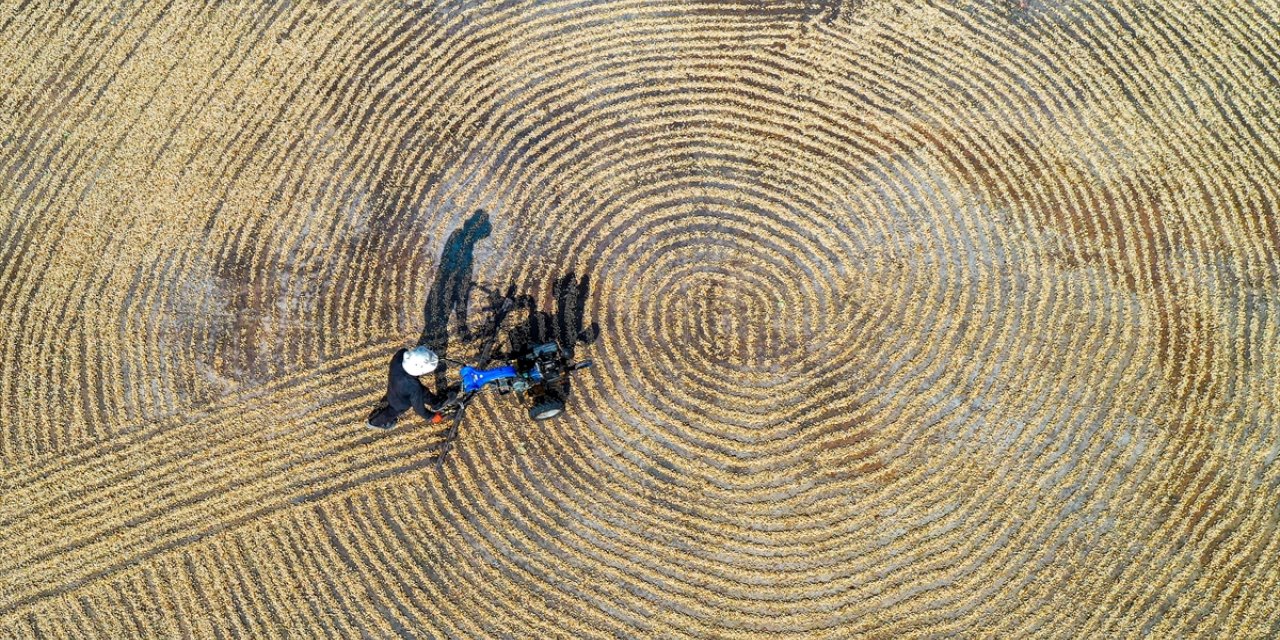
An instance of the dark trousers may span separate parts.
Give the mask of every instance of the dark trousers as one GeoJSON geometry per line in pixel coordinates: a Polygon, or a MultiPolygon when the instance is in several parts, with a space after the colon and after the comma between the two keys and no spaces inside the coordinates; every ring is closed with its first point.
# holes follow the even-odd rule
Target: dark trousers
{"type": "Polygon", "coordinates": [[[369,424],[375,427],[384,429],[393,427],[399,416],[409,408],[397,410],[393,408],[384,396],[371,412],[368,418],[369,424]]]}

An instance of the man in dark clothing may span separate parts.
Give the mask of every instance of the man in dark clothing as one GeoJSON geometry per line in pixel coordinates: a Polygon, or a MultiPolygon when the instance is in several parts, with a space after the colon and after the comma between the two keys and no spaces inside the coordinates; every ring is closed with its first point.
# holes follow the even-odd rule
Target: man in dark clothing
{"type": "Polygon", "coordinates": [[[438,361],[436,355],[425,347],[419,346],[409,350],[401,349],[396,352],[391,360],[389,369],[388,388],[387,393],[370,414],[366,423],[369,427],[386,430],[394,427],[399,416],[410,408],[427,421],[438,421],[436,410],[436,399],[417,378],[435,370],[438,361]]]}

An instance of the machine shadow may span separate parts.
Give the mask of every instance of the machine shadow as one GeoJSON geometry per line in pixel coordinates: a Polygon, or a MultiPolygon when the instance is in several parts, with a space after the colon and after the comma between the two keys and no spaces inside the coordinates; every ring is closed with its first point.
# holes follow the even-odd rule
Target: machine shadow
{"type": "MultiPolygon", "coordinates": [[[[594,322],[584,327],[585,306],[590,292],[590,276],[580,277],[571,272],[556,278],[552,287],[554,310],[548,311],[540,310],[535,295],[517,294],[515,285],[510,285],[504,293],[482,286],[489,298],[483,312],[490,319],[479,336],[482,340],[478,366],[483,367],[492,359],[515,360],[530,352],[537,345],[549,342],[556,342],[569,360],[573,360],[577,345],[594,343],[599,335],[599,325],[594,322]],[[495,352],[503,336],[502,328],[506,318],[514,311],[525,311],[521,321],[506,331],[508,349],[495,352]]],[[[569,378],[564,378],[562,393],[569,394],[569,378]]]]}
{"type": "MultiPolygon", "coordinates": [[[[473,336],[481,341],[476,366],[483,367],[493,360],[512,360],[526,353],[536,345],[553,341],[560,345],[569,359],[573,359],[577,344],[592,344],[599,336],[599,327],[597,323],[584,326],[585,307],[590,291],[590,278],[570,272],[557,278],[552,285],[554,311],[540,310],[536,296],[516,293],[516,285],[509,285],[504,292],[478,283],[474,287],[482,291],[488,298],[480,311],[487,319],[485,326],[473,336]],[[504,331],[503,327],[506,320],[514,312],[523,312],[521,321],[504,331]],[[505,332],[507,344],[506,349],[498,349],[505,332]]],[[[437,387],[441,393],[445,387],[437,387]]]]}
{"type": "Polygon", "coordinates": [[[535,345],[553,341],[558,343],[572,360],[577,344],[591,344],[598,338],[599,328],[596,322],[584,327],[584,312],[590,289],[590,277],[585,275],[580,278],[571,271],[556,279],[553,284],[552,290],[555,309],[550,312],[539,310],[535,299],[526,297],[518,301],[516,307],[524,309],[528,312],[524,321],[510,330],[511,351],[516,354],[522,353],[535,345]]]}

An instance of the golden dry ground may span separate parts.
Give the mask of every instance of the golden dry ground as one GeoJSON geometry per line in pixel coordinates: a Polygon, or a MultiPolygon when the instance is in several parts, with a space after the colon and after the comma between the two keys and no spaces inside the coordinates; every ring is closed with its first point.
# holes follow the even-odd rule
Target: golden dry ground
{"type": "Polygon", "coordinates": [[[0,637],[161,637],[820,637],[1274,638],[1280,636],[1280,206],[1280,3],[1118,0],[778,2],[524,1],[34,3],[10,0],[0,14],[0,637]],[[535,426],[509,398],[486,397],[473,408],[444,474],[433,471],[440,430],[408,417],[396,431],[375,434],[360,424],[383,387],[386,357],[421,330],[423,301],[447,235],[478,207],[490,212],[493,235],[476,245],[476,278],[549,297],[548,282],[569,270],[592,277],[587,313],[603,328],[565,418],[535,426]]]}

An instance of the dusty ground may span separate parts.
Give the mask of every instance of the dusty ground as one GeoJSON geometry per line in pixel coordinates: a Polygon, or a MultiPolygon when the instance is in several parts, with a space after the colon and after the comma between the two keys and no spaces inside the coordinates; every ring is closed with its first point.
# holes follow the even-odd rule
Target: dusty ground
{"type": "Polygon", "coordinates": [[[1280,125],[1280,5],[1273,2],[844,2],[581,2],[215,3],[15,4],[0,13],[0,636],[22,637],[831,637],[1280,637],[1280,416],[1280,125]],[[479,208],[492,223],[468,259],[477,281],[516,288],[550,306],[553,279],[570,272],[591,278],[583,314],[602,328],[565,419],[535,427],[507,397],[477,404],[443,475],[432,468],[440,431],[414,420],[385,435],[359,425],[381,390],[385,358],[423,331],[423,308],[449,237],[479,208]]]}

